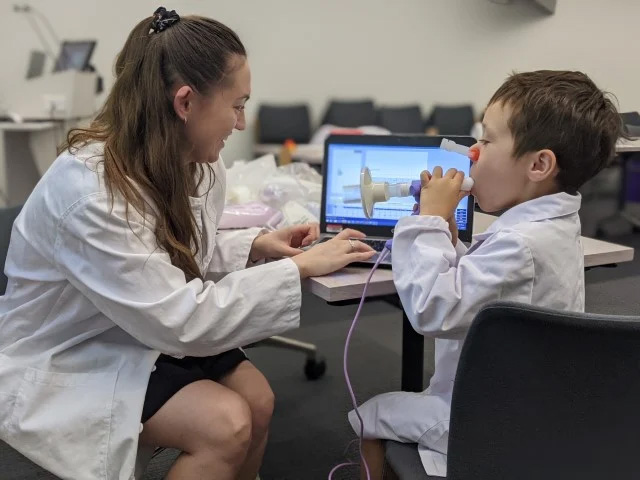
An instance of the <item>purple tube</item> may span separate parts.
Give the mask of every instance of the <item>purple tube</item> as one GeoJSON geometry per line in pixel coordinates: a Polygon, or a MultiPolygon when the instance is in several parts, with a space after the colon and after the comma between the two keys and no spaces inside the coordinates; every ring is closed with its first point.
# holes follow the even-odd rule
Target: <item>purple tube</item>
{"type": "Polygon", "coordinates": [[[421,184],[421,180],[415,180],[411,182],[411,186],[410,187],[409,192],[414,198],[417,204],[418,203],[420,202],[421,184]]]}

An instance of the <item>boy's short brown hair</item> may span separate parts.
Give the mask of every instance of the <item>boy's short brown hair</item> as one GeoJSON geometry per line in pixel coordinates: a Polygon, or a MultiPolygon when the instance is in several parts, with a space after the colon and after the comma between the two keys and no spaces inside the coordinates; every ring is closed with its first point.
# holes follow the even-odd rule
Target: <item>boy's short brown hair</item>
{"type": "Polygon", "coordinates": [[[592,80],[582,72],[542,70],[531,72],[512,74],[491,98],[489,105],[499,102],[513,109],[508,124],[514,139],[514,154],[516,158],[526,153],[546,149],[553,151],[556,156],[559,173],[557,179],[560,189],[573,194],[588,180],[594,176],[611,161],[615,153],[615,145],[622,132],[622,123],[620,115],[610,98],[596,86],[592,80]]]}

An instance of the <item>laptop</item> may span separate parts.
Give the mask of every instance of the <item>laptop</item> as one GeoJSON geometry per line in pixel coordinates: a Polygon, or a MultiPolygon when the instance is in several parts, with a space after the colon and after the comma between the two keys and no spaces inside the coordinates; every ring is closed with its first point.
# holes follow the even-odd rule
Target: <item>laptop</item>
{"type": "MultiPolygon", "coordinates": [[[[431,170],[436,166],[441,166],[445,172],[450,168],[455,168],[469,174],[471,161],[463,155],[439,149],[443,137],[469,147],[477,142],[474,138],[465,136],[383,135],[330,135],[325,142],[320,227],[320,241],[326,241],[347,227],[359,230],[368,236],[364,241],[380,253],[386,241],[392,238],[397,221],[404,216],[411,215],[415,200],[412,196],[392,198],[388,201],[376,203],[370,219],[365,215],[359,193],[360,174],[363,167],[368,167],[374,182],[401,183],[419,179],[421,170],[431,170]]],[[[461,242],[470,243],[472,235],[474,200],[470,195],[458,204],[455,215],[461,242]]],[[[380,265],[391,266],[391,254],[380,265]]],[[[375,255],[367,264],[375,263],[379,255],[375,255]]]]}

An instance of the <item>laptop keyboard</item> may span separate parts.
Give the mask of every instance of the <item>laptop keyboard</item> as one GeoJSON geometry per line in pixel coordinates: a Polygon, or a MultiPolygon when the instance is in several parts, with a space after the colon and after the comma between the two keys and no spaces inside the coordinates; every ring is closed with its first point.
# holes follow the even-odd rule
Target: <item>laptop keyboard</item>
{"type": "Polygon", "coordinates": [[[378,252],[380,252],[384,249],[386,241],[387,240],[373,239],[362,239],[361,242],[366,244],[372,247],[372,248],[378,252]]]}
{"type": "MultiPolygon", "coordinates": [[[[366,238],[364,239],[358,240],[368,245],[378,252],[380,252],[384,249],[386,241],[387,240],[377,239],[371,239],[366,238]]],[[[325,237],[320,240],[320,244],[331,239],[331,237],[325,237]]]]}

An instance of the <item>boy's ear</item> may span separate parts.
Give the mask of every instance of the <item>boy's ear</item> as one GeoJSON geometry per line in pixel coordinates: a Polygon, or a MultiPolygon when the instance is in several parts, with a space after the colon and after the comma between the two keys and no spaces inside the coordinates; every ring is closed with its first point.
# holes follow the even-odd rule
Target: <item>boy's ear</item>
{"type": "Polygon", "coordinates": [[[549,178],[554,178],[558,173],[557,159],[553,151],[545,149],[531,154],[530,164],[528,174],[529,179],[533,182],[541,182],[549,178]]]}
{"type": "Polygon", "coordinates": [[[194,93],[193,89],[189,86],[183,85],[176,90],[174,94],[173,103],[174,109],[177,115],[180,119],[186,123],[188,117],[192,110],[193,106],[194,97],[194,93]]]}

